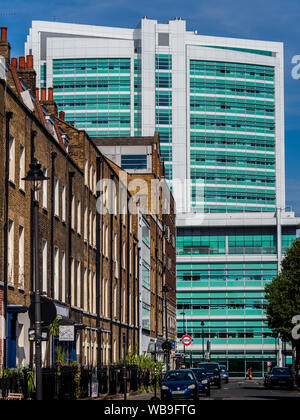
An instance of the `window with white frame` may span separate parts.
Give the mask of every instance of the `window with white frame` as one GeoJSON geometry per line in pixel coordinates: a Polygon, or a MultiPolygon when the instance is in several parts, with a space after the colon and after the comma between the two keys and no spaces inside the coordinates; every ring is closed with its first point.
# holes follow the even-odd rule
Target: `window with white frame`
{"type": "Polygon", "coordinates": [[[85,311],[88,311],[88,271],[86,267],[84,270],[84,298],[83,307],[85,311]]]}
{"type": "Polygon", "coordinates": [[[93,247],[96,248],[96,215],[94,215],[93,218],[93,247]]]}
{"type": "Polygon", "coordinates": [[[25,147],[21,145],[20,148],[20,169],[19,184],[19,188],[24,191],[25,191],[25,182],[23,178],[26,176],[25,169],[25,147]]]}
{"type": "Polygon", "coordinates": [[[116,319],[117,315],[117,305],[118,307],[117,302],[117,284],[114,285],[113,294],[113,315],[116,319]]]}
{"type": "Polygon", "coordinates": [[[9,181],[13,182],[14,184],[15,180],[15,140],[12,136],[9,141],[9,181]]]}
{"type": "Polygon", "coordinates": [[[11,220],[9,220],[8,227],[8,257],[7,255],[8,261],[8,283],[10,284],[14,284],[14,222],[11,220]]]}
{"type": "MultiPolygon", "coordinates": [[[[46,209],[47,209],[48,205],[48,181],[44,181],[42,184],[43,196],[43,208],[46,209]]],[[[43,172],[44,176],[47,177],[47,169],[44,169],[43,172]]]]}
{"type": "Polygon", "coordinates": [[[97,294],[96,283],[96,275],[97,274],[93,273],[93,297],[92,302],[93,300],[93,305],[92,312],[95,314],[97,312],[96,307],[96,298],[97,294]]]}
{"type": "Polygon", "coordinates": [[[94,171],[94,183],[93,181],[94,189],[94,193],[96,196],[97,192],[97,173],[98,172],[94,171]]]}
{"type": "Polygon", "coordinates": [[[84,169],[84,178],[85,186],[88,186],[88,162],[89,161],[85,160],[84,169]]]}
{"type": "Polygon", "coordinates": [[[61,294],[62,292],[62,302],[66,303],[66,255],[64,251],[62,253],[62,266],[61,268],[62,272],[61,277],[62,289],[61,294]]]}
{"type": "Polygon", "coordinates": [[[89,244],[92,245],[93,237],[92,219],[92,213],[93,212],[89,211],[89,244]]]}
{"type": "Polygon", "coordinates": [[[58,247],[54,247],[54,299],[57,300],[59,299],[59,249],[58,247]]]}
{"type": "Polygon", "coordinates": [[[55,216],[59,217],[59,180],[57,179],[55,179],[55,184],[54,201],[55,201],[54,210],[55,216]]]}
{"type": "Polygon", "coordinates": [[[87,207],[85,207],[84,214],[84,241],[88,242],[88,211],[87,207]]]}
{"type": "Polygon", "coordinates": [[[93,189],[93,168],[94,167],[90,166],[89,177],[89,185],[91,192],[93,189]]]}
{"type": "Polygon", "coordinates": [[[65,222],[66,222],[67,203],[66,196],[66,187],[64,184],[62,187],[62,221],[65,222]]]}
{"type": "Polygon", "coordinates": [[[48,249],[47,242],[44,238],[42,241],[42,291],[47,294],[47,284],[48,272],[47,274],[48,268],[48,249]]]}
{"type": "Polygon", "coordinates": [[[74,258],[71,258],[71,302],[72,306],[75,306],[75,263],[74,258]]]}
{"type": "Polygon", "coordinates": [[[71,208],[71,227],[74,231],[75,229],[75,199],[74,195],[72,195],[71,208]]]}
{"type": "Polygon", "coordinates": [[[91,314],[92,310],[92,273],[89,269],[89,294],[88,305],[88,309],[91,314]]]}
{"type": "Polygon", "coordinates": [[[24,239],[25,237],[24,232],[24,228],[23,226],[19,226],[19,280],[18,282],[20,287],[24,288],[25,284],[25,243],[24,239]]]}
{"type": "Polygon", "coordinates": [[[81,306],[81,264],[79,260],[77,263],[77,307],[80,308],[81,306]]]}
{"type": "Polygon", "coordinates": [[[81,201],[79,200],[77,204],[77,230],[78,234],[81,234],[81,201]]]}

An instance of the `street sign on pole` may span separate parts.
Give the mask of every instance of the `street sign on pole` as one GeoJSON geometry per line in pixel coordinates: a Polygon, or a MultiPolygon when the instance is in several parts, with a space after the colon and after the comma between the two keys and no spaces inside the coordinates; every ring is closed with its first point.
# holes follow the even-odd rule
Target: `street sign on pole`
{"type": "Polygon", "coordinates": [[[191,345],[193,340],[192,341],[192,337],[186,334],[187,335],[184,335],[181,339],[182,344],[187,347],[191,345]]]}

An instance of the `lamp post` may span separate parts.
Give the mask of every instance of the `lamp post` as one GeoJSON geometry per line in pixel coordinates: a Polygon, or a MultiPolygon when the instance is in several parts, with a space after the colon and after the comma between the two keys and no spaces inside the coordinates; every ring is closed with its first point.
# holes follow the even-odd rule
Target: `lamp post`
{"type": "Polygon", "coordinates": [[[50,178],[45,177],[41,169],[41,165],[38,163],[37,159],[33,159],[26,177],[22,179],[31,183],[31,187],[34,193],[34,200],[33,204],[34,210],[34,277],[35,290],[34,292],[35,310],[35,354],[36,376],[36,400],[43,400],[42,387],[42,371],[41,348],[41,338],[42,334],[41,327],[42,322],[41,317],[41,296],[39,272],[39,209],[38,192],[42,186],[42,182],[47,180],[50,178]]]}
{"type": "MultiPolygon", "coordinates": [[[[188,334],[187,333],[186,326],[185,317],[185,313],[184,311],[179,314],[183,316],[183,321],[184,335],[188,334]]],[[[186,362],[186,349],[185,347],[187,346],[184,346],[184,366],[186,362]]]]}
{"type": "Polygon", "coordinates": [[[203,362],[205,358],[204,349],[204,324],[205,326],[204,321],[201,322],[202,332],[202,352],[203,362]]]}
{"type": "MultiPolygon", "coordinates": [[[[165,328],[166,338],[166,342],[168,342],[168,323],[167,304],[167,298],[168,288],[165,284],[163,287],[164,298],[165,308],[165,328]]],[[[166,368],[167,372],[169,370],[170,358],[170,353],[169,348],[166,353],[166,368]]]]}

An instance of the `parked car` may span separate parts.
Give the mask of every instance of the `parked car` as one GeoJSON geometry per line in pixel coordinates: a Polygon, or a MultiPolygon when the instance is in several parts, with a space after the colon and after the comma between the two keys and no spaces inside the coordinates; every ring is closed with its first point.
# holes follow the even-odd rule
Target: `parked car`
{"type": "Polygon", "coordinates": [[[230,383],[229,382],[229,373],[226,366],[225,365],[221,365],[219,366],[220,370],[221,379],[225,381],[226,384],[230,383]]]}
{"type": "Polygon", "coordinates": [[[221,381],[220,368],[218,363],[200,363],[198,366],[198,368],[200,368],[204,369],[209,379],[211,387],[212,386],[217,386],[218,389],[221,389],[222,385],[221,381]]]}
{"type": "Polygon", "coordinates": [[[201,394],[205,394],[209,397],[211,394],[210,385],[210,381],[207,375],[205,370],[203,369],[197,368],[192,369],[192,370],[196,377],[198,384],[198,393],[201,394]]]}
{"type": "Polygon", "coordinates": [[[283,367],[274,367],[270,373],[265,376],[265,379],[264,384],[266,388],[272,388],[276,386],[283,387],[285,387],[291,389],[293,388],[293,377],[289,368],[283,367]]]}
{"type": "Polygon", "coordinates": [[[189,399],[198,400],[198,383],[195,375],[192,370],[184,370],[180,369],[167,372],[164,379],[163,383],[161,387],[161,400],[173,400],[180,399],[184,400],[189,399]]]}

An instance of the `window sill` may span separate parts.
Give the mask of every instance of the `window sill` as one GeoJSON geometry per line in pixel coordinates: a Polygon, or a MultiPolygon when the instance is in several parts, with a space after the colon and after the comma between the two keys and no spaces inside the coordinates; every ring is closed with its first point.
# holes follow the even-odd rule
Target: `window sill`
{"type": "Polygon", "coordinates": [[[26,195],[25,190],[23,188],[19,188],[19,192],[24,196],[26,195]]]}
{"type": "Polygon", "coordinates": [[[8,181],[11,187],[15,189],[16,189],[16,187],[15,182],[9,179],[8,181]]]}

